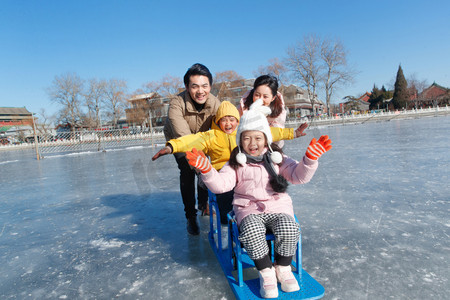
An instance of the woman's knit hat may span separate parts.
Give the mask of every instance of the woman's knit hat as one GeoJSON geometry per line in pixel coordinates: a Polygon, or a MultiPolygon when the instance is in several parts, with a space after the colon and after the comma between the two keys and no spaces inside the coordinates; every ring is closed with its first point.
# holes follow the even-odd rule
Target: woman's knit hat
{"type": "Polygon", "coordinates": [[[264,133],[266,137],[269,150],[271,152],[270,157],[273,163],[277,164],[281,163],[282,159],[282,155],[278,152],[274,152],[271,147],[272,141],[273,141],[271,131],[266,116],[271,113],[271,109],[268,107],[263,105],[263,99],[258,99],[250,106],[249,110],[245,111],[240,120],[236,135],[236,143],[239,148],[239,152],[236,158],[238,163],[242,165],[246,164],[246,158],[245,154],[241,153],[240,146],[241,136],[242,132],[252,130],[256,131],[260,131],[264,133]]]}

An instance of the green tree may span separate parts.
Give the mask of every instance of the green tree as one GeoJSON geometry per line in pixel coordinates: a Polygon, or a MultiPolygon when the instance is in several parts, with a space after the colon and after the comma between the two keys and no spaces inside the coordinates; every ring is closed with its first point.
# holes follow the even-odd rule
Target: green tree
{"type": "Polygon", "coordinates": [[[386,89],[383,84],[381,91],[383,96],[383,100],[391,99],[393,96],[393,91],[386,90],[386,89]]]}
{"type": "Polygon", "coordinates": [[[381,96],[382,98],[382,91],[374,84],[371,94],[368,101],[370,102],[369,110],[377,109],[379,104],[381,100],[382,102],[381,96]]]}
{"type": "Polygon", "coordinates": [[[399,65],[399,66],[394,87],[394,91],[393,100],[392,100],[394,108],[397,109],[407,108],[409,97],[407,82],[404,76],[403,71],[401,67],[401,65],[399,65]]]}
{"type": "Polygon", "coordinates": [[[374,84],[369,101],[370,105],[369,109],[372,110],[381,108],[385,107],[385,102],[383,101],[393,97],[393,95],[391,91],[387,91],[383,84],[382,89],[376,88],[378,87],[374,84]]]}

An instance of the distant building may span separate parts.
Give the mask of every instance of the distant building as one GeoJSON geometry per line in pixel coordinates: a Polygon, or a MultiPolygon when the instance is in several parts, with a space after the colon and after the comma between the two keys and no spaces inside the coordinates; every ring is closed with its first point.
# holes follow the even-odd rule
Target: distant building
{"type": "Polygon", "coordinates": [[[211,90],[211,93],[216,96],[221,101],[228,101],[232,103],[237,106],[239,103],[242,96],[251,90],[253,86],[255,79],[242,79],[236,80],[229,82],[224,82],[214,83],[211,90]]]}
{"type": "Polygon", "coordinates": [[[371,94],[370,92],[367,92],[355,99],[350,99],[340,105],[341,111],[341,112],[346,113],[351,113],[352,111],[365,112],[369,110],[370,103],[369,101],[371,94]]]}
{"type": "Polygon", "coordinates": [[[79,131],[88,130],[89,128],[89,126],[81,124],[73,124],[69,122],[65,122],[67,123],[58,124],[55,128],[56,132],[59,133],[64,132],[79,131]]]}
{"type": "Polygon", "coordinates": [[[434,82],[431,86],[425,89],[415,98],[412,100],[418,102],[418,106],[423,108],[428,107],[432,107],[449,105],[450,95],[450,89],[439,85],[434,82]]]}
{"type": "Polygon", "coordinates": [[[25,107],[21,107],[17,108],[13,107],[0,107],[0,127],[9,126],[11,126],[32,125],[32,113],[28,111],[25,107]]]}
{"type": "MultiPolygon", "coordinates": [[[[125,110],[127,123],[131,126],[150,127],[150,117],[152,126],[163,126],[166,117],[168,113],[170,98],[161,96],[157,93],[149,93],[132,96],[128,101],[130,107],[125,110]]],[[[324,113],[324,103],[315,96],[312,102],[310,99],[307,92],[303,89],[294,85],[282,86],[278,89],[283,95],[286,107],[291,117],[301,117],[313,115],[313,106],[315,115],[324,113]]],[[[211,89],[211,93],[217,96],[220,101],[229,101],[237,106],[243,96],[252,89],[255,79],[242,79],[229,82],[224,82],[214,83],[211,89]]]]}
{"type": "Polygon", "coordinates": [[[150,93],[146,94],[136,95],[127,100],[130,104],[130,108],[126,109],[126,115],[127,123],[131,126],[150,127],[150,120],[151,122],[151,126],[163,126],[165,117],[167,116],[170,99],[169,98],[160,96],[158,93],[150,93]]]}
{"type": "Polygon", "coordinates": [[[24,107],[0,107],[0,137],[2,140],[2,145],[6,139],[11,141],[15,141],[19,139],[23,141],[27,138],[33,135],[33,114],[24,107]]]}
{"type": "Polygon", "coordinates": [[[358,100],[363,101],[367,103],[369,102],[370,96],[373,94],[371,93],[366,91],[366,93],[365,93],[358,98],[358,100]]]}
{"type": "MultiPolygon", "coordinates": [[[[285,104],[290,116],[293,117],[297,116],[298,117],[309,116],[313,114],[313,105],[315,114],[322,114],[324,110],[324,103],[318,99],[316,94],[312,102],[309,98],[307,91],[293,84],[288,86],[283,85],[279,87],[279,92],[282,93],[285,104]]],[[[242,97],[253,88],[253,86],[255,79],[242,79],[229,82],[222,82],[213,84],[211,93],[217,96],[222,101],[229,101],[235,105],[239,104],[242,97]]]]}
{"type": "Polygon", "coordinates": [[[284,100],[287,108],[289,112],[289,117],[302,117],[306,116],[319,115],[324,113],[325,106],[324,103],[317,98],[316,94],[311,101],[307,91],[295,85],[292,84],[288,86],[281,86],[279,90],[283,95],[284,100]]]}

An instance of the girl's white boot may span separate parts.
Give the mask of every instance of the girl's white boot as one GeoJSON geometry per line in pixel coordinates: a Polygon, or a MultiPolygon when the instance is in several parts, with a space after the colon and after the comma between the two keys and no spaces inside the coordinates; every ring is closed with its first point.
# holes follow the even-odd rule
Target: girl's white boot
{"type": "Polygon", "coordinates": [[[263,298],[276,298],[278,297],[278,293],[277,280],[275,270],[272,266],[271,268],[266,268],[258,272],[259,273],[260,283],[260,293],[263,298]]]}
{"type": "Polygon", "coordinates": [[[281,284],[281,289],[285,292],[292,292],[300,290],[300,288],[297,281],[292,272],[291,267],[292,266],[284,266],[276,265],[275,268],[276,275],[277,279],[281,284]]]}

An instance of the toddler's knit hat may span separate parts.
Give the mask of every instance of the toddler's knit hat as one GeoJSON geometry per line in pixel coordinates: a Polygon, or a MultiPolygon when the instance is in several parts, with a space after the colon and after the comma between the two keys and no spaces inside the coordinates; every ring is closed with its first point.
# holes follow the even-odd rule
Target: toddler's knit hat
{"type": "Polygon", "coordinates": [[[240,120],[236,135],[236,143],[239,148],[239,152],[236,158],[238,163],[244,165],[247,159],[245,154],[241,153],[240,145],[241,137],[242,132],[250,130],[260,131],[264,133],[266,137],[268,146],[270,153],[270,158],[273,163],[277,164],[281,163],[282,159],[282,155],[278,152],[274,152],[270,146],[273,140],[269,124],[267,120],[267,115],[271,114],[271,109],[268,107],[263,105],[263,99],[258,99],[250,106],[249,110],[245,111],[240,120]]]}

